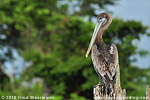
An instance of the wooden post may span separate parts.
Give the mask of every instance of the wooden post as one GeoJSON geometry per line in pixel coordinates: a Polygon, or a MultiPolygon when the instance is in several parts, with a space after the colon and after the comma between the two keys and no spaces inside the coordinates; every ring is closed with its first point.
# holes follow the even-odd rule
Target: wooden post
{"type": "Polygon", "coordinates": [[[120,72],[119,65],[118,63],[117,70],[116,83],[115,82],[114,87],[112,93],[109,95],[105,95],[107,94],[103,93],[103,87],[105,86],[101,85],[103,86],[98,86],[93,88],[94,100],[125,100],[126,98],[126,90],[124,90],[126,89],[122,90],[120,82],[120,72]]]}
{"type": "Polygon", "coordinates": [[[146,87],[146,100],[150,100],[150,89],[148,84],[146,87]]]}

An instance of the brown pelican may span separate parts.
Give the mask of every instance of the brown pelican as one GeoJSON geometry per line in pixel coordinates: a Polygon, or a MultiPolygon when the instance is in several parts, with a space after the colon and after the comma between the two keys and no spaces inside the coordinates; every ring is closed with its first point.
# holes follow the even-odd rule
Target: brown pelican
{"type": "Polygon", "coordinates": [[[89,45],[89,47],[86,53],[86,57],[88,57],[88,55],[91,49],[92,49],[92,59],[94,67],[99,77],[99,84],[97,85],[102,85],[101,82],[102,81],[106,87],[106,93],[108,94],[112,92],[113,86],[115,82],[117,70],[118,58],[118,53],[117,48],[115,44],[107,45],[104,43],[102,38],[104,31],[108,28],[112,21],[112,15],[107,13],[101,13],[98,17],[97,21],[93,34],[91,41],[89,45]],[[96,43],[94,46],[95,38],[96,39],[96,43]]]}

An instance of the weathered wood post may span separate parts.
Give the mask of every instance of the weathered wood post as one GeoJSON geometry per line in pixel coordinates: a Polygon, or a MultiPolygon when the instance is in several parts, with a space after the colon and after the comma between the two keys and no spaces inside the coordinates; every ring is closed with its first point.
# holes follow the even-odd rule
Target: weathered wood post
{"type": "Polygon", "coordinates": [[[93,88],[94,100],[125,100],[126,98],[126,90],[124,90],[126,89],[122,90],[120,82],[120,72],[119,65],[118,63],[117,70],[116,83],[114,85],[113,92],[109,95],[105,95],[107,94],[103,93],[102,89],[103,91],[103,86],[98,86],[93,88]]]}
{"type": "Polygon", "coordinates": [[[146,87],[146,100],[150,100],[150,89],[148,84],[146,87]]]}

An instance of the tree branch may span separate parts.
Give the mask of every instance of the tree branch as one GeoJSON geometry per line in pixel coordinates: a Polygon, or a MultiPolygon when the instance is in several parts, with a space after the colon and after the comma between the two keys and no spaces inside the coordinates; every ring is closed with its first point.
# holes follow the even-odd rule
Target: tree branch
{"type": "Polygon", "coordinates": [[[0,61],[0,70],[9,78],[10,82],[12,85],[12,89],[16,88],[15,87],[14,82],[14,78],[13,74],[9,73],[0,61]]]}

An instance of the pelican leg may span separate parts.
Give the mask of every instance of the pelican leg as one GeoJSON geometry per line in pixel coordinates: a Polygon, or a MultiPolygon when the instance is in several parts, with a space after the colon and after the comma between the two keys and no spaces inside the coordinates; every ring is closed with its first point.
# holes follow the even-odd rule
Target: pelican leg
{"type": "Polygon", "coordinates": [[[110,95],[108,94],[112,93],[112,89],[111,89],[110,85],[106,84],[104,84],[104,91],[105,95],[110,95]]]}
{"type": "Polygon", "coordinates": [[[107,95],[108,93],[108,85],[106,84],[104,84],[104,88],[103,91],[104,95],[107,95]]]}
{"type": "Polygon", "coordinates": [[[106,96],[108,93],[108,85],[106,85],[106,92],[105,90],[106,94],[105,92],[106,96]]]}

